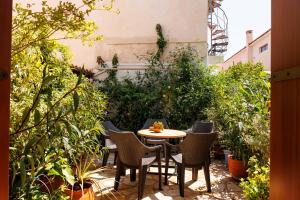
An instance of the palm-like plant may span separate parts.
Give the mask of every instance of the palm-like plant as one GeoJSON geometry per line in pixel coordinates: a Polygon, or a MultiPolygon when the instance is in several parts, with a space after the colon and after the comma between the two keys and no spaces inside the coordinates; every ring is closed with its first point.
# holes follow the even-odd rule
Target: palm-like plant
{"type": "Polygon", "coordinates": [[[69,160],[69,165],[62,166],[62,173],[66,181],[66,187],[65,192],[71,196],[71,199],[73,199],[74,194],[81,191],[81,196],[85,195],[85,193],[90,193],[87,195],[94,195],[91,188],[92,184],[96,184],[92,177],[92,173],[90,170],[91,166],[95,165],[93,158],[101,153],[101,148],[97,139],[97,135],[100,134],[101,128],[94,128],[90,130],[86,131],[82,131],[78,129],[75,125],[71,125],[73,131],[69,138],[64,138],[64,142],[67,156],[69,160]]]}

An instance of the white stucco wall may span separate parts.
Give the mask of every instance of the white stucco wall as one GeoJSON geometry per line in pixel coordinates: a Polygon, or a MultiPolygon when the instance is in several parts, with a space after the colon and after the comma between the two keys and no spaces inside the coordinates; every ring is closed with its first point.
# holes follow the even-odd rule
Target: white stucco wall
{"type": "MultiPolygon", "coordinates": [[[[96,57],[100,56],[106,61],[110,62],[114,54],[117,52],[121,65],[133,66],[140,63],[137,55],[143,55],[150,51],[156,51],[156,44],[157,36],[155,28],[156,24],[161,24],[164,35],[168,42],[167,51],[175,48],[175,46],[182,45],[189,43],[198,49],[200,55],[205,59],[207,54],[207,0],[201,0],[198,1],[190,0],[183,1],[179,0],[150,0],[144,1],[138,0],[124,1],[120,0],[113,6],[120,10],[120,14],[108,13],[98,13],[91,16],[100,26],[99,33],[104,34],[104,40],[95,44],[93,52],[96,52],[96,57]]],[[[94,61],[87,61],[92,68],[94,61]]],[[[81,59],[75,59],[75,62],[80,62],[81,59]]]]}
{"type": "MultiPolygon", "coordinates": [[[[97,67],[96,58],[100,55],[106,62],[110,63],[114,54],[117,52],[121,66],[136,66],[141,63],[136,56],[145,54],[150,51],[156,51],[156,41],[157,37],[155,27],[158,22],[162,26],[164,35],[168,42],[167,51],[175,48],[175,46],[190,44],[198,50],[200,56],[205,60],[207,56],[207,20],[208,4],[207,0],[162,0],[148,0],[144,1],[138,0],[116,0],[114,6],[114,10],[119,9],[120,15],[114,12],[98,11],[92,13],[90,19],[95,21],[99,27],[96,33],[104,35],[103,41],[96,42],[92,47],[84,46],[77,40],[72,40],[64,41],[64,43],[70,46],[74,55],[73,64],[80,66],[84,65],[88,68],[93,68],[97,67]]],[[[28,0],[14,0],[22,3],[33,2],[28,0]]],[[[49,1],[53,6],[57,0],[49,1]]],[[[76,3],[80,4],[80,0],[75,0],[71,1],[76,3]]],[[[33,1],[38,2],[38,0],[33,1]]]]}

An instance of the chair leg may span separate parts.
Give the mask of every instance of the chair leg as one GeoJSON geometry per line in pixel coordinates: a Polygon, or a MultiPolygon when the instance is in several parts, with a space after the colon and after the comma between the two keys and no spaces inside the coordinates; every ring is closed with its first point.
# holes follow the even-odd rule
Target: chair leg
{"type": "Polygon", "coordinates": [[[138,200],[141,200],[143,196],[145,182],[147,170],[147,166],[141,166],[139,170],[139,176],[138,191],[138,200]]]}
{"type": "Polygon", "coordinates": [[[120,174],[122,175],[120,176],[126,176],[126,168],[122,165],[120,170],[121,170],[120,174]]]}
{"type": "Polygon", "coordinates": [[[157,158],[158,168],[159,182],[159,190],[162,190],[162,173],[161,162],[160,153],[159,153],[157,158]]]}
{"type": "Polygon", "coordinates": [[[114,155],[114,165],[116,165],[117,155],[118,157],[118,152],[116,151],[114,155]]]}
{"type": "Polygon", "coordinates": [[[165,143],[162,145],[163,149],[163,157],[166,158],[167,153],[167,149],[165,148],[167,148],[165,143]]]}
{"type": "Polygon", "coordinates": [[[179,184],[180,196],[183,197],[184,197],[184,189],[185,181],[184,183],[185,177],[185,167],[181,166],[183,165],[178,165],[179,180],[179,184]]]}
{"type": "Polygon", "coordinates": [[[207,192],[211,192],[211,186],[210,179],[209,164],[209,160],[207,160],[204,165],[204,172],[206,183],[207,188],[207,192]]]}
{"type": "Polygon", "coordinates": [[[167,185],[168,185],[168,175],[169,161],[169,153],[167,153],[165,159],[165,179],[164,184],[167,185]]]}
{"type": "Polygon", "coordinates": [[[115,179],[114,188],[116,192],[118,189],[120,180],[122,167],[122,163],[118,160],[117,161],[117,166],[115,179]]]}
{"type": "Polygon", "coordinates": [[[102,167],[106,166],[107,164],[108,159],[109,155],[109,151],[105,151],[107,152],[104,152],[103,156],[102,167]]]}
{"type": "Polygon", "coordinates": [[[179,185],[180,173],[180,171],[178,165],[176,165],[177,177],[177,181],[176,179],[177,182],[175,183],[179,185]]]}
{"type": "Polygon", "coordinates": [[[192,168],[192,179],[193,181],[197,181],[198,177],[198,168],[192,168]]]}
{"type": "Polygon", "coordinates": [[[130,181],[132,182],[136,181],[136,169],[132,168],[131,170],[130,168],[130,181]]]}

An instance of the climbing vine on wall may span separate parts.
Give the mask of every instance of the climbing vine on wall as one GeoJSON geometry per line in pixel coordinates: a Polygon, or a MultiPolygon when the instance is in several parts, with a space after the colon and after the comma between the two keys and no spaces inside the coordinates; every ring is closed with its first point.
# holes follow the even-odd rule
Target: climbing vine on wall
{"type": "Polygon", "coordinates": [[[157,37],[158,35],[157,41],[156,43],[158,48],[157,52],[155,56],[156,59],[159,60],[163,54],[167,44],[167,42],[164,37],[162,32],[162,28],[160,24],[157,24],[156,27],[157,37]]]}

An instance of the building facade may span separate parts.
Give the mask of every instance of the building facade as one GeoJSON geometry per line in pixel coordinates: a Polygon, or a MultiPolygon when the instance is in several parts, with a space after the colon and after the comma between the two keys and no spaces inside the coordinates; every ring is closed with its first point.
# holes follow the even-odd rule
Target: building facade
{"type": "MultiPolygon", "coordinates": [[[[73,64],[80,67],[83,66],[87,69],[94,70],[100,67],[96,60],[98,56],[110,67],[113,57],[116,53],[119,60],[118,76],[128,73],[128,69],[145,69],[145,62],[141,61],[140,57],[149,53],[157,51],[156,41],[157,41],[156,25],[161,24],[163,34],[167,42],[165,54],[166,55],[177,47],[189,45],[196,49],[200,58],[207,64],[215,64],[223,61],[222,55],[208,55],[209,48],[211,49],[213,45],[217,46],[220,39],[224,40],[224,33],[227,32],[227,23],[225,28],[217,24],[219,17],[216,13],[220,9],[222,0],[163,0],[146,0],[148,1],[134,0],[127,1],[121,0],[115,0],[113,4],[113,10],[119,10],[119,13],[111,11],[98,10],[90,13],[90,20],[95,21],[99,28],[95,33],[103,36],[103,40],[94,42],[93,46],[83,45],[81,40],[67,40],[61,41],[71,48],[73,55],[73,64]],[[214,44],[207,44],[211,41],[210,34],[213,39],[214,44]]],[[[39,0],[15,0],[15,2],[25,3],[35,3],[37,11],[41,3],[39,0]]],[[[46,3],[54,6],[57,4],[58,0],[53,0],[46,3]]],[[[73,0],[74,3],[80,5],[82,0],[73,0]]]]}
{"type": "Polygon", "coordinates": [[[249,29],[246,33],[246,46],[229,58],[221,64],[220,65],[223,70],[227,70],[230,66],[241,63],[248,63],[246,62],[258,63],[260,62],[265,66],[264,70],[266,71],[270,71],[271,63],[271,29],[270,29],[264,33],[254,40],[253,39],[253,31],[249,29]]]}

